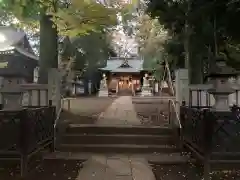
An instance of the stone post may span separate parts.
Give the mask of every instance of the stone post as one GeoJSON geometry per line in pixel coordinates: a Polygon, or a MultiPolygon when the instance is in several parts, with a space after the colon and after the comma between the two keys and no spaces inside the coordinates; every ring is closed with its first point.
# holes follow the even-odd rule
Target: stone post
{"type": "Polygon", "coordinates": [[[186,69],[178,69],[178,71],[177,69],[175,73],[176,75],[175,81],[176,95],[176,99],[181,105],[182,101],[185,101],[187,106],[189,103],[189,87],[188,70],[186,69]]]}
{"type": "Polygon", "coordinates": [[[143,77],[143,86],[142,87],[141,96],[151,96],[154,94],[152,94],[150,85],[149,80],[148,74],[144,74],[146,75],[143,77]]]}
{"type": "Polygon", "coordinates": [[[108,95],[108,91],[107,78],[105,74],[104,73],[102,79],[100,83],[100,87],[98,96],[101,97],[107,97],[108,95]]]}
{"type": "Polygon", "coordinates": [[[51,100],[52,100],[52,105],[55,106],[56,106],[56,112],[57,114],[61,106],[61,78],[61,74],[59,70],[55,68],[53,68],[48,71],[48,99],[51,100]]]}

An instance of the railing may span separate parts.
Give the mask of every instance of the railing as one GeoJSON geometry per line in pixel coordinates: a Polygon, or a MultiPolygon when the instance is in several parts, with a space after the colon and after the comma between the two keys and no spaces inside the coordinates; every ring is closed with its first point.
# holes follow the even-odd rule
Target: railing
{"type": "Polygon", "coordinates": [[[157,114],[157,119],[159,122],[161,118],[160,117],[165,115],[163,112],[167,112],[166,116],[168,116],[168,118],[167,120],[169,125],[174,128],[181,129],[182,127],[179,114],[179,104],[175,99],[175,97],[169,97],[165,96],[167,97],[133,97],[133,104],[136,104],[135,107],[136,110],[139,115],[144,117],[147,118],[151,118],[151,116],[157,114]],[[146,110],[146,105],[148,105],[147,108],[146,110]],[[142,108],[141,106],[142,104],[142,108]]]}
{"type": "Polygon", "coordinates": [[[240,112],[238,107],[233,106],[231,111],[221,112],[212,111],[211,109],[207,108],[194,108],[185,106],[181,106],[180,112],[182,127],[182,137],[183,143],[198,159],[202,161],[204,168],[205,179],[209,178],[210,167],[210,163],[217,161],[218,162],[232,163],[231,159],[234,157],[234,163],[240,163],[240,125],[240,112]]]}
{"type": "Polygon", "coordinates": [[[55,107],[51,106],[46,107],[37,107],[39,108],[31,107],[25,109],[12,111],[0,110],[0,153],[1,157],[0,160],[9,160],[18,158],[21,163],[21,176],[25,176],[28,170],[28,166],[29,160],[32,156],[39,152],[43,149],[47,147],[52,151],[54,151],[54,121],[56,116],[55,107]]]}
{"type": "Polygon", "coordinates": [[[132,95],[135,96],[135,91],[134,84],[131,84],[131,87],[132,95]]]}
{"type": "Polygon", "coordinates": [[[172,124],[172,126],[176,126],[181,129],[182,127],[179,114],[179,110],[177,109],[181,108],[176,106],[179,106],[179,102],[176,101],[172,99],[169,99],[168,102],[168,108],[169,106],[168,110],[169,108],[168,116],[170,124],[172,124]]]}
{"type": "Polygon", "coordinates": [[[205,131],[208,129],[208,128],[206,120],[207,111],[201,109],[191,108],[186,107],[182,106],[180,112],[181,110],[181,122],[183,127],[182,134],[184,142],[191,147],[192,147],[195,149],[197,149],[198,153],[203,153],[205,150],[206,145],[205,144],[207,135],[205,131]]]}
{"type": "MultiPolygon", "coordinates": [[[[48,85],[44,84],[21,84],[20,86],[23,90],[24,91],[22,99],[22,105],[25,106],[48,106],[49,96],[48,98],[49,94],[48,85]]],[[[3,104],[3,98],[1,93],[0,96],[0,104],[3,104]]]]}
{"type": "MultiPolygon", "coordinates": [[[[212,106],[214,103],[215,105],[215,100],[213,96],[209,94],[206,90],[208,89],[198,89],[190,88],[189,91],[189,101],[188,105],[193,107],[194,106],[212,106]]],[[[235,90],[235,92],[234,93],[229,95],[229,100],[228,98],[229,104],[230,106],[234,104],[239,106],[240,104],[240,90],[235,90]]]]}
{"type": "MultiPolygon", "coordinates": [[[[56,129],[58,122],[59,122],[61,113],[63,108],[64,102],[65,100],[63,96],[61,96],[61,102],[58,112],[56,114],[56,118],[54,124],[54,129],[56,129]]],[[[67,99],[68,105],[68,110],[70,110],[70,99],[67,99]]]]}
{"type": "Polygon", "coordinates": [[[118,87],[119,89],[118,85],[119,86],[117,82],[116,91],[116,96],[118,93],[118,87]]]}
{"type": "Polygon", "coordinates": [[[49,94],[48,85],[44,84],[21,84],[21,88],[23,88],[25,92],[24,92],[23,96],[22,105],[25,106],[48,106],[49,98],[49,94]]]}

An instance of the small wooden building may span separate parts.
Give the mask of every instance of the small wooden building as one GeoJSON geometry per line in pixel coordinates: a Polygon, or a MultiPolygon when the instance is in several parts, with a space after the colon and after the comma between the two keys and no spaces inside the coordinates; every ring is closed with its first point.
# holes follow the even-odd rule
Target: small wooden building
{"type": "Polygon", "coordinates": [[[38,58],[34,53],[30,45],[26,35],[23,31],[15,29],[15,28],[3,26],[0,26],[0,77],[17,77],[22,79],[23,81],[18,83],[30,82],[34,82],[33,81],[34,68],[38,66],[38,58]]]}
{"type": "Polygon", "coordinates": [[[124,91],[125,92],[134,93],[140,91],[141,91],[142,81],[144,74],[147,73],[143,68],[143,61],[142,59],[134,58],[127,58],[113,57],[115,58],[110,58],[107,62],[107,63],[106,67],[102,68],[100,68],[101,72],[106,74],[107,78],[108,88],[109,92],[113,92],[117,91],[120,92],[124,91]]]}

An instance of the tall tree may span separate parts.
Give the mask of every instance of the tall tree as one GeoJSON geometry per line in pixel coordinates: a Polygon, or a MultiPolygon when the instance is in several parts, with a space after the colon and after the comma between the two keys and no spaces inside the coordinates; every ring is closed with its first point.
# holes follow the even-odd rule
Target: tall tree
{"type": "Polygon", "coordinates": [[[230,6],[229,3],[231,4],[229,0],[208,1],[206,0],[190,0],[176,1],[172,0],[168,1],[164,0],[159,1],[155,0],[150,0],[148,6],[148,12],[154,17],[159,17],[159,20],[172,35],[178,37],[179,42],[183,43],[185,48],[184,50],[186,62],[185,66],[189,68],[191,82],[200,83],[202,78],[203,69],[208,69],[209,64],[213,63],[212,57],[222,52],[226,51],[226,45],[230,42],[239,42],[239,33],[235,33],[240,29],[237,25],[234,29],[233,25],[240,16],[236,6],[230,6]]]}
{"type": "Polygon", "coordinates": [[[7,10],[12,12],[19,20],[32,25],[36,25],[40,26],[40,83],[47,83],[47,70],[52,67],[58,67],[58,31],[61,34],[72,36],[85,34],[98,28],[116,22],[116,12],[112,9],[106,7],[94,1],[81,0],[83,1],[72,0],[71,2],[66,2],[58,0],[39,0],[35,1],[29,0],[12,0],[14,1],[3,0],[3,7],[7,10]]]}
{"type": "Polygon", "coordinates": [[[168,37],[167,33],[159,23],[157,19],[153,19],[146,14],[139,17],[136,28],[137,30],[136,35],[136,39],[138,43],[139,47],[139,52],[142,57],[144,57],[144,68],[154,70],[155,74],[155,77],[159,80],[161,79],[162,73],[162,68],[159,69],[160,65],[164,62],[164,45],[168,37]]]}

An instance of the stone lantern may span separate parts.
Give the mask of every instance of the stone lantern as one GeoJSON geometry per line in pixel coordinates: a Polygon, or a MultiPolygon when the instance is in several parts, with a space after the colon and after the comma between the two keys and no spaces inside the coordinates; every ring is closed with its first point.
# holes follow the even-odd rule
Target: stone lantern
{"type": "Polygon", "coordinates": [[[143,82],[141,96],[152,96],[152,91],[151,93],[152,90],[150,86],[149,79],[149,77],[147,73],[146,73],[143,78],[143,82]]]}
{"type": "Polygon", "coordinates": [[[229,83],[229,78],[234,77],[238,77],[236,76],[240,73],[233,68],[227,66],[226,63],[225,59],[223,57],[219,57],[217,58],[216,59],[216,65],[210,69],[210,71],[208,75],[207,76],[211,82],[213,86],[209,89],[207,90],[209,94],[212,94],[215,100],[215,104],[213,106],[213,110],[218,111],[230,111],[228,100],[228,96],[236,91],[231,87],[230,81],[229,83]]]}
{"type": "Polygon", "coordinates": [[[105,72],[102,77],[102,79],[100,83],[99,96],[102,97],[108,97],[108,91],[107,78],[105,72]]]}

